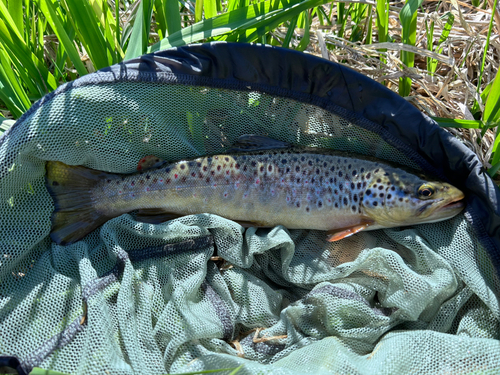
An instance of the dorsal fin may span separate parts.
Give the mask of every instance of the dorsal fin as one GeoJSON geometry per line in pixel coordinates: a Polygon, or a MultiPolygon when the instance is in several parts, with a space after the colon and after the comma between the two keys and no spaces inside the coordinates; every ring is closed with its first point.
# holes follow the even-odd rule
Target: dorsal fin
{"type": "Polygon", "coordinates": [[[239,137],[235,144],[227,152],[243,152],[265,150],[285,148],[289,148],[293,146],[288,143],[277,140],[264,136],[252,134],[247,134],[239,137]]]}
{"type": "Polygon", "coordinates": [[[148,155],[141,159],[138,164],[137,169],[138,171],[142,171],[150,169],[156,168],[166,163],[163,159],[162,159],[153,155],[148,155]]]}

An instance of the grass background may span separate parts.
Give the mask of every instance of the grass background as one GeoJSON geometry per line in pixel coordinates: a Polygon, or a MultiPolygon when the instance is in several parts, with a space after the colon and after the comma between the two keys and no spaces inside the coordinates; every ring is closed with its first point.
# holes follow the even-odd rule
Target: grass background
{"type": "Polygon", "coordinates": [[[397,92],[436,120],[476,152],[490,174],[500,183],[500,139],[498,128],[500,117],[500,78],[496,79],[500,58],[500,14],[497,0],[413,0],[399,1],[377,0],[266,0],[0,0],[0,133],[6,129],[37,100],[60,85],[96,70],[142,54],[189,43],[221,40],[246,43],[265,43],[315,54],[327,59],[345,64],[378,81],[397,92]]]}

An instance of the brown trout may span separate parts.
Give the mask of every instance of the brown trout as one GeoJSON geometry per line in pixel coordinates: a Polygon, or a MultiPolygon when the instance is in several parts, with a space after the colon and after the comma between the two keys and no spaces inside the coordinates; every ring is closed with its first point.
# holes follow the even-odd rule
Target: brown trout
{"type": "Polygon", "coordinates": [[[360,231],[442,221],[453,217],[463,209],[463,193],[449,184],[428,179],[416,171],[412,172],[369,157],[323,149],[296,147],[260,136],[243,136],[232,152],[163,164],[160,159],[144,158],[138,168],[142,171],[133,174],[121,175],[51,161],[47,163],[47,187],[54,200],[55,210],[52,216],[52,240],[59,244],[69,244],[79,240],[111,218],[137,210],[137,219],[148,222],[161,222],[176,216],[205,213],[215,214],[241,223],[245,226],[273,227],[280,224],[290,229],[312,229],[328,231],[328,241],[337,241],[360,231]]]}

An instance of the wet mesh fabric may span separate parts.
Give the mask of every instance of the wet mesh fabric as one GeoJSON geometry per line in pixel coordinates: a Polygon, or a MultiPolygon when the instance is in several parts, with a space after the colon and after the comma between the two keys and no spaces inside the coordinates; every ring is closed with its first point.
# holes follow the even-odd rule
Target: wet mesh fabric
{"type": "MultiPolygon", "coordinates": [[[[64,86],[40,101],[0,139],[0,355],[17,357],[26,373],[35,367],[80,374],[164,374],[241,367],[238,374],[425,374],[500,373],[500,283],[496,257],[496,186],[487,199],[459,182],[474,177],[458,156],[464,149],[443,148],[440,162],[432,160],[439,147],[420,155],[394,134],[405,133],[404,128],[370,120],[372,105],[361,111],[344,105],[345,96],[328,97],[330,108],[310,86],[300,89],[302,82],[322,81],[302,59],[302,76],[270,77],[266,84],[258,81],[265,70],[252,61],[254,71],[228,75],[223,66],[237,64],[224,56],[234,45],[220,44],[166,51],[156,56],[171,62],[160,64],[149,56],[90,75],[64,86]],[[133,173],[144,155],[155,155],[169,161],[225,151],[243,134],[260,134],[295,144],[354,151],[439,175],[468,192],[468,206],[464,213],[444,222],[360,233],[335,243],[327,243],[324,231],[243,228],[238,223],[210,214],[191,215],[156,225],[139,222],[132,213],[112,219],[80,241],[68,246],[59,246],[49,240],[53,202],[45,186],[45,163],[50,159],[116,173],[133,173]],[[196,48],[220,50],[211,57],[220,70],[200,73],[198,59],[207,59],[196,48]],[[191,60],[181,60],[180,53],[193,53],[191,60]],[[469,173],[454,174],[452,168],[469,173]]],[[[402,99],[402,106],[422,118],[421,145],[444,134],[402,99]]],[[[361,76],[353,86],[375,97],[388,93],[361,76]]],[[[259,47],[245,46],[249,58],[272,64],[259,47]]],[[[285,59],[275,64],[291,64],[299,54],[280,50],[285,59]]],[[[314,63],[327,72],[333,64],[308,57],[304,61],[314,63]]]]}

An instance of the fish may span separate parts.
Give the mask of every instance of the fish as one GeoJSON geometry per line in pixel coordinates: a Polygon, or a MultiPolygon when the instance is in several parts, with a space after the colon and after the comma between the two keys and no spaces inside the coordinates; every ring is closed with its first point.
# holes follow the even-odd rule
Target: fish
{"type": "Polygon", "coordinates": [[[183,160],[169,163],[150,155],[141,159],[137,168],[139,172],[128,174],[114,174],[77,165],[71,166],[58,161],[47,161],[46,186],[54,202],[54,210],[51,217],[52,226],[50,237],[56,244],[67,245],[80,240],[109,220],[124,214],[134,212],[137,220],[149,223],[158,223],[185,215],[198,214],[214,214],[238,222],[244,226],[271,227],[282,225],[289,229],[305,229],[325,231],[327,241],[337,241],[362,231],[436,222],[449,219],[461,212],[464,207],[464,193],[452,185],[426,176],[417,171],[368,156],[313,147],[302,147],[257,135],[243,135],[228,152],[183,160]]]}

